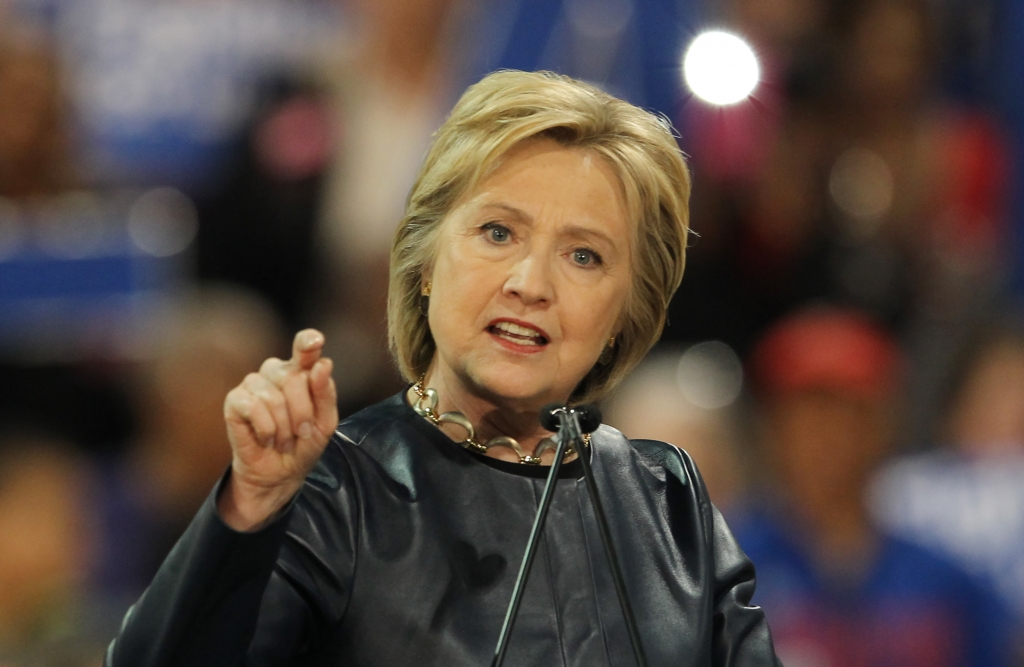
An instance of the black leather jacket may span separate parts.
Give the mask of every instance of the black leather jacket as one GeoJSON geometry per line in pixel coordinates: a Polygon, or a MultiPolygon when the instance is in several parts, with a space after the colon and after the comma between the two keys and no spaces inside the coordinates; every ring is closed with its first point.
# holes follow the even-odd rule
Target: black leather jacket
{"type": "MultiPolygon", "coordinates": [[[[255,533],[232,532],[215,514],[215,490],[125,621],[107,654],[107,667],[324,665],[377,667],[489,665],[544,481],[544,468],[495,461],[466,451],[418,416],[399,395],[344,420],[299,494],[278,521],[255,533]]],[[[668,444],[630,440],[604,425],[593,435],[592,462],[650,666],[779,666],[762,610],[748,603],[754,590],[754,570],[713,505],[689,456],[668,444]]],[[[578,463],[565,465],[510,643],[506,666],[633,666],[635,661],[578,463]]]]}

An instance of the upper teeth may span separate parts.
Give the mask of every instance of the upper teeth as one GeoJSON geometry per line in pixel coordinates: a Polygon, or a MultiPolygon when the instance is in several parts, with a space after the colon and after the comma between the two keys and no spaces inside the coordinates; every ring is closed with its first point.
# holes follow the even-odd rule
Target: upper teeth
{"type": "Polygon", "coordinates": [[[510,322],[503,321],[495,324],[495,328],[502,331],[521,336],[536,337],[540,337],[540,334],[536,330],[529,328],[510,322]]]}

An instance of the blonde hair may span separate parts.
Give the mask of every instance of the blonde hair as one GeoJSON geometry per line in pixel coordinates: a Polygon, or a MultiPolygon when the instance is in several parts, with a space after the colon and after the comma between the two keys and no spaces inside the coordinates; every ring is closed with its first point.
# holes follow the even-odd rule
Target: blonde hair
{"type": "Polygon", "coordinates": [[[579,384],[571,397],[575,403],[599,399],[632,370],[660,337],[668,304],[682,279],[688,230],[689,174],[668,121],[580,81],[548,72],[498,71],[487,76],[465,92],[435,136],[408,199],[391,251],[388,305],[389,343],[403,376],[413,382],[426,372],[436,350],[426,317],[419,305],[424,272],[432,265],[440,225],[459,200],[496,167],[508,150],[528,139],[545,137],[565,146],[589,150],[603,157],[621,181],[628,213],[636,224],[632,284],[610,359],[598,362],[579,384]]]}

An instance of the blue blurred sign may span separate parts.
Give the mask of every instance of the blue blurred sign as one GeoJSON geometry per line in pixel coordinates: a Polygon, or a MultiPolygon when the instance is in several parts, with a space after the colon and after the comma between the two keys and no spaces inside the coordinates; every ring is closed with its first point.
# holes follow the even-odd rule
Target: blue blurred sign
{"type": "Polygon", "coordinates": [[[181,284],[198,224],[191,200],[171,188],[158,188],[147,191],[117,192],[104,195],[82,191],[65,194],[28,210],[0,197],[0,352],[18,355],[68,357],[87,351],[120,354],[118,346],[131,336],[161,297],[181,284]]]}
{"type": "Polygon", "coordinates": [[[56,24],[67,62],[72,66],[73,96],[84,139],[87,166],[105,182],[198,182],[206,176],[251,110],[255,88],[261,75],[297,65],[317,47],[338,34],[336,14],[330,4],[265,0],[221,0],[213,3],[166,0],[81,0],[61,6],[56,24]]]}

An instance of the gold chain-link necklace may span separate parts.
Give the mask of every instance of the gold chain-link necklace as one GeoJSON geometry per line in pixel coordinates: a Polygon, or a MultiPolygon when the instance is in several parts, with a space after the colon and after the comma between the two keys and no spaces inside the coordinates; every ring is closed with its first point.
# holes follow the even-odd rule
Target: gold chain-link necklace
{"type": "MultiPolygon", "coordinates": [[[[525,453],[517,440],[508,436],[497,436],[484,443],[477,442],[474,426],[465,415],[457,411],[450,411],[437,415],[438,396],[436,390],[422,386],[426,376],[422,376],[412,388],[418,399],[413,408],[415,412],[440,429],[443,424],[454,424],[466,431],[466,438],[459,443],[468,450],[485,453],[492,447],[505,447],[515,452],[521,463],[536,465],[541,463],[541,454],[548,449],[557,450],[557,443],[548,436],[539,442],[532,455],[525,453]]],[[[569,459],[575,452],[571,445],[566,451],[562,461],[569,459]]],[[[590,434],[584,434],[584,442],[589,445],[590,434]]]]}

